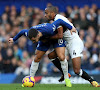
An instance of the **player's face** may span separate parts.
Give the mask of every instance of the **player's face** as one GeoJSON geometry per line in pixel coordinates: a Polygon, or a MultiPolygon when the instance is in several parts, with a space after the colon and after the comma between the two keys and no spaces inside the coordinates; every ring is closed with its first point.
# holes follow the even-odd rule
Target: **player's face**
{"type": "Polygon", "coordinates": [[[45,17],[49,20],[53,20],[54,18],[54,14],[53,16],[54,13],[49,11],[46,7],[45,12],[45,17]]]}
{"type": "Polygon", "coordinates": [[[35,43],[39,41],[39,38],[37,37],[33,38],[35,37],[32,37],[31,40],[34,44],[35,43]]]}

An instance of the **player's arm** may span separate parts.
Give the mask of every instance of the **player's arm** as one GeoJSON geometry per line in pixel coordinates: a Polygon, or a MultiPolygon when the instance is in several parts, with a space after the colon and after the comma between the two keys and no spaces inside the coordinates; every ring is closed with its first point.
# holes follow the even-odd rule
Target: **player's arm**
{"type": "Polygon", "coordinates": [[[26,29],[21,30],[14,38],[10,38],[9,40],[9,43],[13,43],[14,42],[23,35],[26,36],[28,36],[28,30],[26,29]]]}
{"type": "Polygon", "coordinates": [[[51,24],[53,24],[57,27],[56,28],[60,25],[67,27],[69,29],[72,35],[72,32],[75,32],[76,34],[76,28],[63,20],[61,19],[59,19],[55,21],[51,24]]]}
{"type": "Polygon", "coordinates": [[[63,37],[63,27],[61,26],[57,29],[58,33],[57,34],[49,38],[52,39],[62,39],[63,37]]]}

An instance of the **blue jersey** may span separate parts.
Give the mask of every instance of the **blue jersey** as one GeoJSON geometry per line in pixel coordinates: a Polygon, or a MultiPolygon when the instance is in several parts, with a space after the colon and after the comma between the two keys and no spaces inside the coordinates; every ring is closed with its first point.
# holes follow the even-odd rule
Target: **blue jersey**
{"type": "Polygon", "coordinates": [[[42,24],[40,24],[36,26],[31,27],[30,29],[33,28],[41,32],[43,35],[43,36],[47,37],[45,36],[53,36],[55,33],[54,27],[55,29],[55,27],[51,25],[53,24],[46,23],[42,24]]]}
{"type": "Polygon", "coordinates": [[[36,29],[42,33],[44,37],[48,36],[52,36],[56,34],[57,33],[56,30],[60,24],[61,25],[64,26],[69,29],[72,29],[72,26],[64,21],[60,19],[57,20],[52,23],[53,24],[47,23],[41,24],[36,26],[30,27],[36,29]]]}
{"type": "MultiPolygon", "coordinates": [[[[42,37],[43,40],[45,37],[49,37],[55,35],[56,34],[56,30],[60,24],[61,25],[64,26],[69,29],[72,29],[72,26],[69,24],[60,19],[57,20],[52,23],[53,24],[46,23],[31,27],[30,29],[32,28],[36,29],[41,32],[43,36],[42,37]]],[[[53,45],[53,48],[61,47],[65,47],[64,41],[62,40],[58,40],[60,39],[56,40],[51,40],[44,43],[41,41],[38,42],[37,50],[43,51],[47,51],[49,49],[50,45],[53,45]]],[[[20,37],[23,35],[28,37],[28,32],[29,30],[28,29],[24,29],[18,33],[13,39],[15,41],[20,37]]]]}
{"type": "MultiPolygon", "coordinates": [[[[30,29],[34,28],[35,29],[41,32],[43,36],[40,38],[45,39],[47,37],[48,37],[52,36],[56,34],[55,28],[52,24],[46,23],[42,24],[41,24],[34,26],[33,25],[30,29]]],[[[28,31],[30,30],[26,29],[24,29],[18,33],[13,39],[15,41],[21,36],[23,35],[28,37],[28,31]]]]}
{"type": "MultiPolygon", "coordinates": [[[[60,19],[57,20],[52,23],[53,24],[48,23],[40,24],[36,26],[31,27],[30,29],[34,28],[35,29],[36,29],[41,32],[43,36],[41,37],[48,37],[52,36],[56,34],[56,30],[60,24],[61,25],[62,25],[66,27],[71,30],[72,28],[72,26],[64,21],[60,19]]],[[[18,33],[13,39],[15,41],[20,37],[23,35],[26,36],[28,36],[28,31],[30,30],[24,29],[18,33]]]]}

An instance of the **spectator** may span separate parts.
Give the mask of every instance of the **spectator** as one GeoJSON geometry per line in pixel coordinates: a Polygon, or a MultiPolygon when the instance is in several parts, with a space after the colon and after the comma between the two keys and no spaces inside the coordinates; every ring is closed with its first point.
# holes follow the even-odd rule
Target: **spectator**
{"type": "Polygon", "coordinates": [[[97,23],[100,30],[100,10],[99,8],[97,15],[97,23]]]}
{"type": "Polygon", "coordinates": [[[42,71],[42,74],[45,75],[51,75],[51,74],[59,72],[59,70],[54,66],[52,62],[49,61],[47,55],[46,57],[45,55],[44,60],[42,71]]]}
{"type": "Polygon", "coordinates": [[[80,11],[80,19],[79,23],[80,29],[82,29],[87,30],[88,26],[88,19],[87,21],[86,16],[84,8],[81,8],[80,11]]]}
{"type": "Polygon", "coordinates": [[[14,56],[13,57],[13,52],[11,48],[8,48],[7,50],[5,59],[4,64],[5,73],[12,72],[10,67],[11,65],[11,61],[14,56]]]}
{"type": "Polygon", "coordinates": [[[4,13],[6,13],[9,17],[10,13],[10,6],[6,6],[5,9],[4,13]]]}
{"type": "Polygon", "coordinates": [[[17,67],[18,67],[17,60],[16,58],[12,58],[10,68],[12,73],[14,73],[17,67]]]}
{"type": "Polygon", "coordinates": [[[3,66],[4,68],[3,63],[3,59],[1,53],[0,54],[0,73],[3,73],[3,66]]]}

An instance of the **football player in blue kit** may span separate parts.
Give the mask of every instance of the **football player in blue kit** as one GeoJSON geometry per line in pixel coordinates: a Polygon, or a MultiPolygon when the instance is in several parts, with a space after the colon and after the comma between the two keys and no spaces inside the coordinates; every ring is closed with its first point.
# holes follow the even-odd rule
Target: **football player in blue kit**
{"type": "Polygon", "coordinates": [[[42,24],[35,26],[31,27],[29,30],[25,29],[24,29],[17,34],[14,38],[10,38],[9,41],[11,43],[15,41],[20,37],[23,35],[26,36],[31,40],[32,40],[33,43],[38,42],[37,48],[35,56],[35,58],[32,62],[30,70],[30,76],[34,77],[36,72],[38,68],[39,62],[40,61],[42,57],[46,52],[49,48],[51,44],[52,44],[55,49],[57,48],[61,48],[59,53],[57,55],[59,58],[61,65],[62,70],[64,75],[64,77],[66,84],[67,87],[71,87],[72,85],[69,79],[68,72],[68,65],[67,61],[64,56],[65,56],[64,51],[65,53],[64,49],[65,51],[65,45],[63,40],[61,38],[61,41],[56,40],[52,41],[54,40],[49,41],[51,40],[45,42],[43,39],[45,39],[43,38],[50,39],[48,38],[56,34],[56,30],[60,24],[61,25],[62,25],[66,27],[72,31],[74,31],[74,28],[72,26],[60,19],[56,21],[51,24],[47,23],[42,24]],[[64,52],[62,54],[61,52],[62,48],[64,52]]]}

